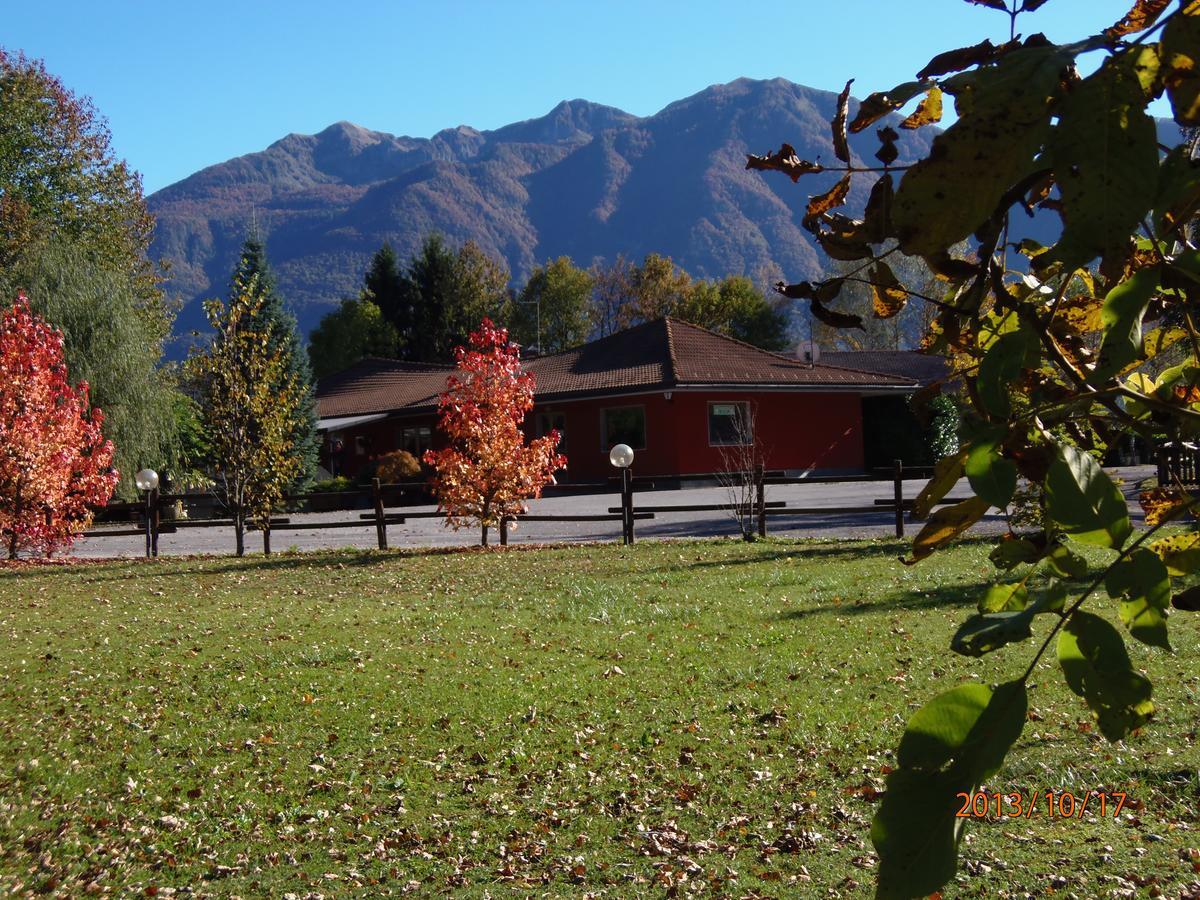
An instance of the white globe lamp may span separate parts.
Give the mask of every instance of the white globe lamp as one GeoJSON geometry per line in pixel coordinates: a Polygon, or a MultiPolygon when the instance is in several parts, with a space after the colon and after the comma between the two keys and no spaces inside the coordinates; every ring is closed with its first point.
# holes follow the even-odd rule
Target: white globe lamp
{"type": "Polygon", "coordinates": [[[615,467],[622,469],[626,469],[631,466],[634,459],[634,451],[629,445],[621,443],[612,447],[609,454],[609,461],[615,467]]]}

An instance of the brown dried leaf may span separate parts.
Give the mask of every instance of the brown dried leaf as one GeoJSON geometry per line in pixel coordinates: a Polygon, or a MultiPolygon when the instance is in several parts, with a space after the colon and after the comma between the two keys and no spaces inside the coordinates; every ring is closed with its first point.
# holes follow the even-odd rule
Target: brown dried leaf
{"type": "Polygon", "coordinates": [[[838,97],[836,114],[831,123],[833,147],[836,157],[843,162],[849,164],[851,160],[847,134],[848,101],[850,93],[850,89],[854,79],[849,79],[838,97]]]}
{"type": "Polygon", "coordinates": [[[1001,11],[1009,12],[1005,0],[965,0],[969,3],[1001,11]]]}
{"type": "Polygon", "coordinates": [[[978,44],[941,53],[932,58],[916,77],[922,79],[959,71],[985,62],[991,59],[998,49],[989,39],[978,44]]]}
{"type": "Polygon", "coordinates": [[[926,87],[922,82],[914,81],[902,84],[888,92],[876,92],[871,94],[861,102],[856,116],[849,126],[850,133],[859,133],[881,118],[898,109],[926,87]]]}
{"type": "Polygon", "coordinates": [[[866,331],[860,316],[838,312],[825,307],[817,298],[809,302],[813,315],[825,324],[831,327],[841,329],[857,328],[866,331]]]}
{"type": "Polygon", "coordinates": [[[1139,503],[1145,514],[1145,522],[1148,527],[1154,527],[1164,521],[1175,517],[1181,508],[1193,499],[1177,488],[1169,488],[1159,487],[1139,493],[1139,503]]]}
{"type": "Polygon", "coordinates": [[[942,117],[943,106],[942,91],[938,86],[934,85],[929,90],[914,112],[904,119],[900,127],[911,130],[939,122],[942,117]]]}
{"type": "Polygon", "coordinates": [[[820,164],[799,158],[791,145],[783,144],[777,153],[766,156],[747,155],[746,170],[780,171],[787,175],[795,182],[803,175],[820,173],[825,170],[820,164]]]}
{"type": "Polygon", "coordinates": [[[1019,12],[1031,12],[1035,11],[1047,2],[1047,0],[1024,0],[1024,1],[1019,12]]]}
{"type": "Polygon", "coordinates": [[[811,198],[808,204],[805,217],[805,223],[809,222],[832,209],[843,205],[847,197],[851,181],[851,174],[847,173],[830,189],[826,192],[811,198]]]}
{"type": "Polygon", "coordinates": [[[1027,213],[1032,216],[1034,212],[1034,207],[1046,201],[1049,197],[1055,183],[1053,172],[1048,172],[1045,176],[1031,187],[1021,202],[1027,213]]]}
{"type": "Polygon", "coordinates": [[[840,277],[826,280],[817,284],[814,294],[814,299],[820,303],[826,303],[836,298],[840,292],[845,281],[845,277],[840,277]]]}
{"type": "Polygon", "coordinates": [[[925,257],[925,261],[937,277],[953,282],[961,282],[978,275],[981,270],[981,263],[976,263],[950,256],[949,252],[943,252],[925,257]]]}
{"type": "Polygon", "coordinates": [[[863,230],[871,243],[882,243],[891,234],[891,209],[894,196],[894,185],[891,173],[885,173],[872,188],[864,211],[863,230]]]}
{"type": "Polygon", "coordinates": [[[1080,294],[1073,297],[1064,297],[1057,308],[1056,319],[1076,334],[1085,335],[1095,333],[1103,327],[1102,315],[1102,301],[1094,297],[1080,294]]]}
{"type": "Polygon", "coordinates": [[[858,261],[872,256],[872,252],[866,237],[848,237],[842,233],[827,231],[816,231],[816,238],[827,255],[838,261],[858,261]]]}
{"type": "Polygon", "coordinates": [[[1121,20],[1103,31],[1104,35],[1114,41],[1124,36],[1142,31],[1152,26],[1169,4],[1171,0],[1136,0],[1134,5],[1121,20]]]}
{"type": "Polygon", "coordinates": [[[891,165],[897,159],[899,152],[895,145],[899,137],[898,133],[890,127],[885,127],[876,131],[882,145],[874,156],[886,167],[891,165]]]}
{"type": "Polygon", "coordinates": [[[870,271],[870,277],[873,299],[873,316],[878,319],[888,319],[898,314],[906,305],[908,293],[900,284],[890,267],[884,261],[877,261],[870,271]]]}
{"type": "Polygon", "coordinates": [[[909,406],[917,420],[922,426],[928,426],[933,418],[934,412],[930,405],[932,400],[941,395],[943,391],[941,381],[928,384],[911,395],[909,402],[909,406]]]}
{"type": "Polygon", "coordinates": [[[774,284],[774,290],[781,295],[790,299],[811,299],[814,295],[814,287],[811,282],[802,282],[788,285],[781,281],[774,284]]]}

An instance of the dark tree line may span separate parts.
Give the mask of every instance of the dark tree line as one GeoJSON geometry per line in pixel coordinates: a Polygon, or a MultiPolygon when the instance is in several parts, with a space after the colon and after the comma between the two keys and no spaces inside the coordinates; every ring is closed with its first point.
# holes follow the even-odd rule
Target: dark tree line
{"type": "Polygon", "coordinates": [[[357,298],[344,299],[336,310],[326,315],[311,335],[309,351],[314,375],[320,377],[343,369],[366,356],[379,356],[419,362],[446,362],[485,316],[508,327],[515,340],[542,353],[558,352],[662,316],[673,316],[770,350],[783,350],[787,344],[785,318],[746,277],[734,276],[718,281],[695,280],[669,258],[650,253],[639,265],[620,257],[611,264],[580,268],[564,256],[536,268],[519,292],[510,287],[509,271],[470,241],[456,250],[434,233],[411,259],[403,263],[387,243],[374,255],[357,298]]]}

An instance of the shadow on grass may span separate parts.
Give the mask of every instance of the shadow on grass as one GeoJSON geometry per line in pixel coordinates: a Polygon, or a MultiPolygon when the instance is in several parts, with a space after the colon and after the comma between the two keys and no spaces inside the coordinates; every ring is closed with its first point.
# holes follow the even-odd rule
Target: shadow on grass
{"type": "MultiPolygon", "coordinates": [[[[790,560],[794,562],[819,561],[835,562],[883,558],[898,559],[909,552],[910,546],[907,541],[894,539],[883,541],[876,539],[834,539],[826,543],[811,543],[804,539],[794,540],[786,539],[768,544],[739,542],[735,545],[762,550],[741,556],[699,560],[691,562],[686,568],[709,568],[729,566],[752,565],[790,560]]],[[[657,570],[677,569],[684,566],[660,566],[657,570]]]]}
{"type": "MultiPolygon", "coordinates": [[[[743,545],[760,550],[743,556],[694,561],[685,567],[702,568],[747,565],[785,561],[830,563],[876,559],[893,559],[898,562],[910,556],[912,548],[911,539],[881,538],[771,538],[769,543],[750,542],[743,545]]],[[[951,547],[967,547],[975,545],[994,545],[996,538],[995,534],[979,534],[958,540],[951,547]]],[[[677,570],[684,567],[666,565],[651,571],[677,570]]]]}
{"type": "Polygon", "coordinates": [[[834,604],[830,603],[788,610],[776,616],[776,620],[785,621],[802,620],[821,615],[840,615],[847,616],[881,612],[884,608],[888,611],[907,612],[946,607],[969,607],[973,609],[978,600],[991,584],[988,580],[974,583],[944,585],[918,591],[900,591],[870,601],[834,604]]]}
{"type": "Polygon", "coordinates": [[[336,565],[344,567],[378,565],[420,555],[413,551],[356,551],[337,550],[309,552],[302,554],[282,554],[269,557],[258,556],[238,557],[196,556],[192,557],[161,557],[158,561],[139,558],[124,559],[66,560],[60,563],[33,565],[0,569],[0,582],[33,575],[84,580],[90,583],[125,580],[131,576],[161,577],[193,577],[197,575],[281,571],[336,565]]]}

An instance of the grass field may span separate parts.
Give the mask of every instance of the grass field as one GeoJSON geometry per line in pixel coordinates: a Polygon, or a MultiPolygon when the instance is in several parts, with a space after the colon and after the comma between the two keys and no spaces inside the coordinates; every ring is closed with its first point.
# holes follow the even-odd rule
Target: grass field
{"type": "MultiPolygon", "coordinates": [[[[335,553],[251,559],[164,560],[0,570],[0,891],[239,895],[356,896],[405,893],[777,896],[869,894],[875,874],[868,827],[905,718],[936,692],[975,677],[991,681],[1018,676],[1035,648],[1027,643],[976,662],[949,654],[948,640],[991,574],[986,544],[968,544],[909,569],[899,564],[900,542],[787,542],[775,540],[594,546],[504,553],[335,553]]],[[[990,790],[1026,792],[1120,790],[1132,799],[1120,817],[987,819],[969,824],[958,880],[946,895],[1175,896],[1200,887],[1197,703],[1200,620],[1181,614],[1171,618],[1175,656],[1131,645],[1131,657],[1154,679],[1158,716],[1129,746],[1106,744],[1049,659],[1033,676],[1031,723],[990,790]]]]}

